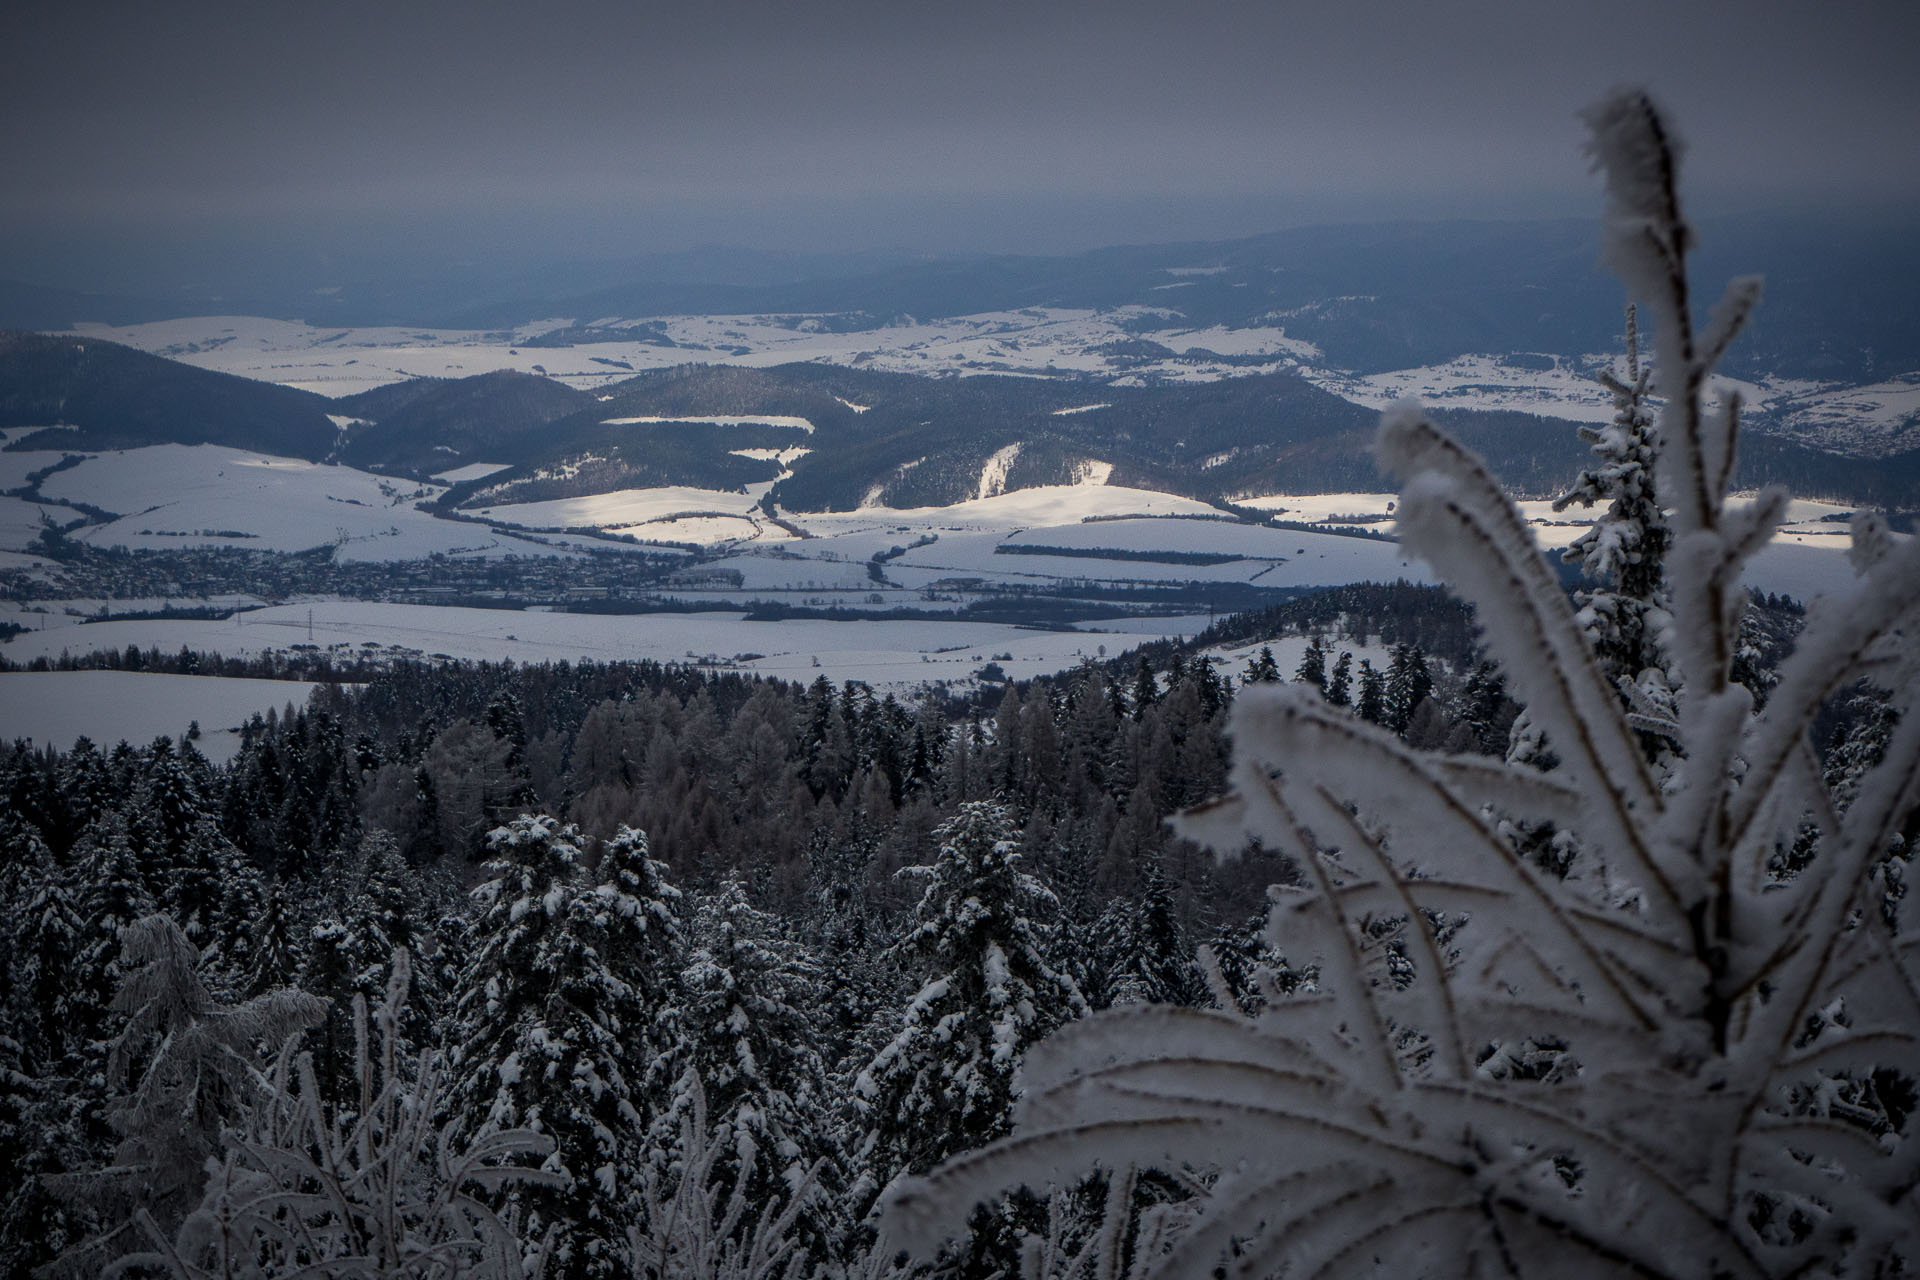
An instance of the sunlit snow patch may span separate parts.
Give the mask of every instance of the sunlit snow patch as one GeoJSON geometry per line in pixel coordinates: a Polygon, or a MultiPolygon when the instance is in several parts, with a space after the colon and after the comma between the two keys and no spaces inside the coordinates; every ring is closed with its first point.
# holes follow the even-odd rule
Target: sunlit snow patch
{"type": "Polygon", "coordinates": [[[805,418],[783,415],[720,415],[714,416],[677,415],[673,416],[634,416],[603,419],[601,425],[614,426],[671,423],[685,423],[721,426],[767,426],[792,428],[811,433],[815,430],[814,424],[805,418]]]}
{"type": "Polygon", "coordinates": [[[455,469],[434,474],[431,479],[450,485],[480,479],[509,468],[510,464],[475,462],[455,469]]]}
{"type": "Polygon", "coordinates": [[[976,497],[980,499],[992,498],[1006,491],[1007,474],[1023,447],[1019,441],[995,451],[985,462],[978,483],[976,497]]]}

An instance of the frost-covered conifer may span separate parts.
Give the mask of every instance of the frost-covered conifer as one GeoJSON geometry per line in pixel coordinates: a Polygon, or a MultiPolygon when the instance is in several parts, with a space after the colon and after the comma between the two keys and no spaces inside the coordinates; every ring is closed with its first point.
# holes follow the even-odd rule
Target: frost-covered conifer
{"type": "Polygon", "coordinates": [[[381,968],[389,952],[376,951],[362,920],[349,921],[330,916],[307,927],[301,940],[301,964],[298,977],[298,988],[329,1002],[327,1015],[312,1034],[310,1050],[324,1100],[344,1104],[353,1086],[353,1041],[352,1012],[354,999],[381,990],[381,968]]]}
{"type": "Polygon", "coordinates": [[[571,1280],[623,1275],[626,1222],[636,1195],[641,1120],[634,1109],[623,1036],[644,1026],[646,1015],[631,986],[607,966],[616,934],[634,926],[612,895],[601,895],[580,881],[577,866],[583,855],[578,830],[542,815],[525,815],[489,833],[486,869],[495,877],[475,892],[483,907],[452,1024],[447,1115],[465,1141],[511,1130],[528,1130],[556,1143],[543,1168],[563,1177],[517,1192],[528,1243],[551,1237],[553,1273],[571,1280]]]}
{"type": "Polygon", "coordinates": [[[1327,680],[1325,692],[1328,702],[1335,706],[1348,706],[1352,699],[1352,652],[1342,650],[1327,680]]]}
{"type": "Polygon", "coordinates": [[[0,1274],[24,1274],[91,1229],[84,1211],[49,1185],[49,1177],[93,1162],[87,1130],[87,1108],[99,1100],[91,1076],[92,1036],[103,1015],[95,992],[74,980],[76,967],[89,939],[67,876],[38,839],[26,832],[15,837],[11,853],[28,861],[9,869],[7,893],[15,912],[0,960],[7,974],[0,991],[0,1274]]]}
{"type": "MultiPolygon", "coordinates": [[[[698,902],[693,925],[693,943],[683,976],[684,999],[674,1060],[684,1071],[674,1087],[672,1105],[654,1122],[653,1146],[668,1158],[653,1160],[657,1167],[696,1156],[676,1148],[696,1102],[690,1090],[697,1081],[712,1131],[725,1136],[734,1151],[715,1173],[728,1185],[744,1172],[749,1178],[748,1200],[757,1204],[790,1191],[825,1152],[829,1111],[826,1064],[821,1057],[815,1005],[823,975],[804,948],[784,935],[780,920],[750,904],[739,876],[730,875],[698,902]]],[[[802,1231],[821,1248],[838,1234],[822,1197],[801,1212],[802,1231]]]]}
{"type": "Polygon", "coordinates": [[[1326,660],[1327,650],[1318,634],[1312,636],[1294,675],[1294,682],[1308,684],[1318,689],[1325,689],[1327,681],[1326,660]]]}
{"type": "Polygon", "coordinates": [[[1138,898],[1116,900],[1101,917],[1094,945],[1101,955],[1106,987],[1098,1004],[1158,1003],[1191,1006],[1205,1002],[1205,991],[1193,948],[1179,919],[1172,887],[1158,858],[1149,861],[1138,898]]]}
{"type": "MultiPolygon", "coordinates": [[[[709,1125],[704,1091],[691,1071],[679,1090],[687,1101],[674,1147],[682,1155],[670,1169],[648,1169],[642,1195],[642,1214],[628,1235],[635,1277],[653,1280],[799,1280],[804,1276],[831,1274],[808,1265],[819,1262],[804,1237],[803,1210],[818,1199],[820,1162],[770,1196],[753,1194],[766,1181],[756,1176],[760,1152],[738,1149],[729,1130],[709,1125]]],[[[844,1274],[864,1280],[904,1280],[904,1271],[873,1256],[844,1274]]]]}
{"type": "Polygon", "coordinates": [[[1008,811],[993,802],[970,802],[936,831],[940,852],[933,865],[911,869],[928,881],[910,928],[891,953],[918,988],[899,1017],[896,1032],[855,1081],[856,1100],[868,1124],[866,1159],[873,1184],[881,1187],[903,1172],[919,1172],[950,1156],[1006,1133],[1017,1073],[1029,1045],[1087,1009],[1073,979],[1055,969],[1048,959],[1043,918],[1054,909],[1053,893],[1019,868],[1015,829],[1008,811]]]}
{"type": "Polygon", "coordinates": [[[1473,667],[1459,693],[1457,720],[1470,736],[1470,747],[1483,754],[1496,756],[1504,754],[1509,740],[1513,709],[1505,694],[1504,682],[1494,664],[1482,662],[1473,667]]]}
{"type": "Polygon", "coordinates": [[[1433,678],[1424,653],[1416,645],[1404,643],[1395,646],[1385,681],[1383,723],[1398,733],[1405,733],[1412,723],[1416,712],[1433,690],[1433,678]]]}
{"type": "Polygon", "coordinates": [[[681,917],[683,894],[667,880],[665,864],[652,858],[646,833],[622,825],[601,848],[596,887],[591,891],[597,901],[595,910],[605,915],[604,965],[631,993],[622,999],[630,1020],[621,1037],[633,1103],[643,1129],[649,1126],[679,1069],[674,1051],[684,995],[679,979],[685,962],[686,943],[681,917]]]}
{"type": "MultiPolygon", "coordinates": [[[[89,827],[74,851],[83,886],[80,908],[84,926],[83,942],[71,975],[84,1021],[78,1032],[90,1040],[108,1039],[109,1008],[118,984],[122,932],[136,921],[154,912],[155,904],[147,890],[139,860],[117,815],[111,815],[89,827]]],[[[247,993],[261,996],[271,987],[247,993]]],[[[91,1054],[96,1059],[104,1058],[104,1051],[91,1054]]]]}
{"type": "Polygon", "coordinates": [[[81,1047],[72,1037],[86,1019],[85,992],[71,981],[85,945],[85,925],[66,875],[37,840],[27,845],[18,896],[18,915],[7,923],[11,936],[6,958],[9,970],[3,997],[7,1028],[22,1047],[26,1069],[43,1076],[61,1071],[70,1052],[81,1047]]]}
{"type": "Polygon", "coordinates": [[[1658,430],[1648,396],[1654,369],[1640,363],[1636,306],[1629,305],[1626,314],[1626,359],[1624,379],[1605,369],[1598,377],[1612,394],[1615,412],[1610,424],[1579,428],[1599,463],[1582,471],[1571,486],[1553,504],[1556,512],[1576,503],[1584,507],[1607,504],[1588,529],[1565,549],[1561,558],[1579,564],[1591,585],[1576,592],[1580,623],[1591,638],[1603,669],[1616,681],[1640,682],[1643,671],[1666,666],[1657,635],[1667,616],[1664,564],[1671,536],[1657,493],[1658,430]]]}
{"type": "Polygon", "coordinates": [[[1360,663],[1355,709],[1361,719],[1369,723],[1379,724],[1383,722],[1386,714],[1386,707],[1383,677],[1373,667],[1370,660],[1363,658],[1360,663]]]}
{"type": "Polygon", "coordinates": [[[267,888],[260,912],[254,921],[249,942],[247,969],[242,984],[244,994],[252,996],[293,984],[307,962],[298,934],[299,925],[294,908],[283,885],[276,881],[267,888]]]}
{"type": "Polygon", "coordinates": [[[552,1140],[523,1129],[492,1132],[464,1145],[436,1121],[443,1081],[440,1058],[430,1050],[410,1060],[402,1043],[409,959],[399,950],[379,966],[390,975],[388,988],[370,1015],[365,998],[355,996],[352,1015],[356,1036],[352,1087],[347,1105],[328,1104],[316,1086],[312,1061],[289,1040],[229,1129],[198,1204],[171,1233],[149,1215],[138,1220],[148,1248],[122,1253],[107,1275],[166,1275],[172,1280],[267,1280],[297,1276],[328,1280],[369,1277],[385,1280],[522,1280],[541,1273],[551,1240],[533,1242],[533,1266],[525,1265],[523,1241],[484,1202],[510,1187],[531,1190],[556,1186],[561,1174],[508,1164],[536,1160],[552,1151],[552,1140]]]}

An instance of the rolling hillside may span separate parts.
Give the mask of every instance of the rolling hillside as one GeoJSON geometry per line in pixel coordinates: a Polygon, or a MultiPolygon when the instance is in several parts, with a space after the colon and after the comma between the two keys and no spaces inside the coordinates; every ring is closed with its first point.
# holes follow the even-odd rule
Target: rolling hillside
{"type": "Polygon", "coordinates": [[[337,411],[330,400],[312,393],[206,370],[109,342],[17,331],[0,331],[0,428],[67,427],[30,447],[90,449],[121,448],[163,443],[219,444],[314,460],[327,456],[340,432],[328,415],[337,411]]]}

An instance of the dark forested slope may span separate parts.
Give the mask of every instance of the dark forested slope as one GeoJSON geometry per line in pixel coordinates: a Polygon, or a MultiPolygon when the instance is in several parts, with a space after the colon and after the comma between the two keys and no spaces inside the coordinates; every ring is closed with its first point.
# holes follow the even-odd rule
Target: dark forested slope
{"type": "Polygon", "coordinates": [[[0,330],[0,427],[72,427],[43,439],[28,438],[34,448],[122,448],[171,442],[221,444],[316,460],[328,455],[339,432],[328,416],[333,402],[310,392],[201,369],[110,342],[70,336],[0,330]]]}

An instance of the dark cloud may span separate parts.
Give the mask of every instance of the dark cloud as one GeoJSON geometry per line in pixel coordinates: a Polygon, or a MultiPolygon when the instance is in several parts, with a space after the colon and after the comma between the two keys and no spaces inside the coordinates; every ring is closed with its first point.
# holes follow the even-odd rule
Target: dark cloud
{"type": "Polygon", "coordinates": [[[0,219],[27,240],[58,227],[305,227],[450,226],[476,237],[544,234],[581,253],[637,237],[658,248],[716,238],[841,248],[876,239],[922,248],[1062,248],[1073,242],[1230,234],[1318,218],[1586,210],[1591,198],[1574,111],[1617,81],[1651,83],[1693,140],[1695,191],[1730,201],[1910,202],[1920,184],[1920,8],[1905,0],[1595,3],[1519,0],[1415,4],[1382,0],[1060,4],[875,2],[642,4],[328,3],[26,3],[0,15],[0,219]]]}

